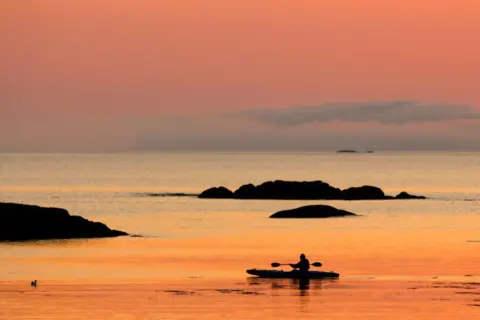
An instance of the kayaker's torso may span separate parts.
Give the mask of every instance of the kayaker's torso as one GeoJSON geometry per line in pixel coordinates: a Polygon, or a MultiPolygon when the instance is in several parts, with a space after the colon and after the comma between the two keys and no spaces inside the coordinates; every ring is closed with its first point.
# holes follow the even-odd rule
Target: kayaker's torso
{"type": "Polygon", "coordinates": [[[310,268],[310,264],[308,259],[305,258],[305,259],[300,260],[300,261],[292,267],[297,268],[298,268],[300,273],[304,273],[306,274],[310,268]]]}

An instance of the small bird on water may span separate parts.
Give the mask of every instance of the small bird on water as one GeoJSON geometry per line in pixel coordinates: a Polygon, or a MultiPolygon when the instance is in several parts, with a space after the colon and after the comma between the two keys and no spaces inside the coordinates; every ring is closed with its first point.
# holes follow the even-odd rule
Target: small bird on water
{"type": "Polygon", "coordinates": [[[35,281],[31,281],[31,286],[36,288],[37,286],[37,280],[33,280],[35,281]]]}

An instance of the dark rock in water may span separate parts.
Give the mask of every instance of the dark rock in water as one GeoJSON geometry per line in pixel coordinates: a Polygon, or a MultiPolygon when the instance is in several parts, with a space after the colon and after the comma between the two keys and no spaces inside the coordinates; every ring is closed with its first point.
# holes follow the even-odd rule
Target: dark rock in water
{"type": "Polygon", "coordinates": [[[270,216],[270,218],[323,218],[336,217],[353,216],[357,216],[354,213],[332,207],[333,206],[321,205],[310,205],[288,210],[280,211],[270,216]]]}
{"type": "Polygon", "coordinates": [[[255,199],[260,198],[260,194],[257,189],[253,184],[245,184],[247,185],[243,185],[233,193],[234,198],[241,199],[255,199]]]}
{"type": "Polygon", "coordinates": [[[214,187],[206,190],[201,193],[198,197],[201,198],[233,198],[233,192],[226,188],[222,186],[220,187],[214,187]]]}
{"type": "Polygon", "coordinates": [[[395,199],[426,199],[426,197],[422,196],[420,196],[412,195],[406,192],[402,192],[395,196],[395,199]]]}
{"type": "Polygon", "coordinates": [[[352,187],[341,191],[339,198],[345,200],[374,200],[385,199],[385,194],[380,188],[372,186],[364,186],[360,187],[352,187]]]}
{"type": "Polygon", "coordinates": [[[335,188],[326,183],[321,181],[302,182],[277,180],[265,182],[260,185],[256,186],[252,184],[244,185],[234,192],[234,198],[241,199],[283,199],[287,200],[328,199],[336,199],[340,193],[340,189],[335,188]]]}
{"type": "Polygon", "coordinates": [[[67,210],[59,208],[51,208],[29,205],[10,203],[0,203],[0,241],[20,241],[37,240],[60,239],[87,238],[97,238],[123,236],[128,234],[124,232],[110,229],[103,223],[90,221],[79,216],[73,216],[69,214],[67,210]]]}
{"type": "Polygon", "coordinates": [[[402,197],[409,197],[408,199],[426,199],[422,196],[414,196],[403,192],[396,197],[386,195],[380,188],[373,186],[369,186],[353,187],[342,190],[334,187],[322,181],[303,181],[305,182],[276,180],[265,182],[257,186],[250,184],[243,185],[233,193],[229,190],[223,187],[215,188],[211,188],[203,192],[198,196],[201,198],[224,198],[247,199],[265,199],[288,200],[378,200],[401,199],[407,199],[402,197]]]}

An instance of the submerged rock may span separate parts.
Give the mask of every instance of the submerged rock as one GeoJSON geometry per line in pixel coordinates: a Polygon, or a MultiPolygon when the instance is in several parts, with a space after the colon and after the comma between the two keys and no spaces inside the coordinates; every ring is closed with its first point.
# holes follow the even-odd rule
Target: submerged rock
{"type": "Polygon", "coordinates": [[[247,199],[266,199],[289,200],[377,200],[400,199],[407,199],[402,197],[408,196],[411,199],[426,199],[422,196],[414,196],[403,192],[396,197],[386,195],[380,188],[373,186],[369,186],[353,187],[342,190],[322,181],[287,181],[278,180],[265,182],[257,186],[250,184],[243,185],[233,192],[223,187],[215,188],[211,188],[203,192],[198,196],[201,198],[224,198],[247,199]]]}
{"type": "Polygon", "coordinates": [[[354,213],[336,208],[331,206],[325,205],[309,205],[293,209],[280,211],[273,214],[269,218],[323,218],[336,217],[353,216],[357,216],[354,213]]]}
{"type": "Polygon", "coordinates": [[[122,231],[112,230],[102,223],[98,222],[93,222],[79,216],[71,216],[67,210],[59,208],[52,208],[29,205],[10,203],[0,203],[0,241],[19,241],[38,240],[61,239],[86,238],[98,238],[123,236],[128,234],[122,231]]]}

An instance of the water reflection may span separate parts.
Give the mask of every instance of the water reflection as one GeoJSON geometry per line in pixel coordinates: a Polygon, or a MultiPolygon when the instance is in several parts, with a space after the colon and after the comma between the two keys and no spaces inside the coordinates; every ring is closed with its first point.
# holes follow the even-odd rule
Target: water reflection
{"type": "Polygon", "coordinates": [[[298,291],[300,295],[304,296],[309,294],[309,290],[317,290],[322,289],[325,283],[333,283],[337,281],[336,279],[286,279],[264,278],[249,277],[247,280],[248,285],[255,286],[260,285],[267,286],[269,285],[272,291],[285,290],[293,290],[294,292],[298,291]]]}
{"type": "Polygon", "coordinates": [[[309,287],[310,285],[310,279],[306,278],[302,278],[298,279],[294,279],[294,283],[296,287],[298,284],[298,288],[300,291],[300,295],[302,295],[303,296],[308,294],[309,287]]]}

